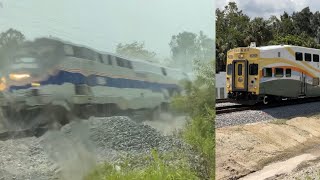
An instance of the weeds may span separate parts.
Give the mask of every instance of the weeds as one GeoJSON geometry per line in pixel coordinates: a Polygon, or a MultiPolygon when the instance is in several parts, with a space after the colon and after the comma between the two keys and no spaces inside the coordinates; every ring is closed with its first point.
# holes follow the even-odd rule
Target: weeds
{"type": "Polygon", "coordinates": [[[146,166],[133,168],[129,162],[131,160],[124,161],[125,163],[114,165],[107,163],[99,167],[84,179],[87,180],[98,180],[102,179],[111,180],[125,180],[129,179],[136,180],[179,180],[189,179],[193,180],[199,179],[190,169],[187,163],[182,160],[174,164],[166,163],[166,157],[160,157],[156,151],[152,151],[151,158],[147,158],[149,163],[146,166]]]}

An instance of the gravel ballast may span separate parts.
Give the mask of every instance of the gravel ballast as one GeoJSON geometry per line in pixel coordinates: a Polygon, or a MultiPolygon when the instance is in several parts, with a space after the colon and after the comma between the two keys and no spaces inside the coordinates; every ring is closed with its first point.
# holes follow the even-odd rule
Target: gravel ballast
{"type": "Polygon", "coordinates": [[[215,122],[216,128],[218,128],[226,126],[232,126],[259,122],[272,120],[277,119],[283,119],[301,116],[311,115],[320,112],[320,102],[315,102],[311,103],[308,103],[296,105],[287,106],[272,108],[261,110],[250,110],[230,113],[218,115],[217,114],[215,122]]]}
{"type": "Polygon", "coordinates": [[[149,126],[137,123],[126,117],[120,116],[115,117],[101,118],[90,118],[89,120],[73,122],[65,126],[59,131],[54,131],[48,132],[40,138],[33,137],[0,141],[0,180],[13,179],[25,179],[40,180],[55,179],[63,177],[65,179],[79,179],[98,163],[103,161],[116,162],[121,157],[126,154],[134,155],[147,154],[151,149],[156,149],[161,152],[171,151],[176,148],[181,148],[186,147],[183,142],[175,138],[163,135],[149,126]]]}

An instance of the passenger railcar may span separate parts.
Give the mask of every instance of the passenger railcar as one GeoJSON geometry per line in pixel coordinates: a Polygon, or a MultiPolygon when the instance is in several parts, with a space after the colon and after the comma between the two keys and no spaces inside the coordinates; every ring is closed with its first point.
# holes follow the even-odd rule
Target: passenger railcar
{"type": "Polygon", "coordinates": [[[242,104],[253,104],[262,102],[266,104],[272,101],[277,101],[285,99],[289,99],[320,96],[320,92],[319,79],[320,75],[319,60],[320,50],[298,46],[286,45],[280,45],[260,47],[256,47],[253,45],[249,47],[242,47],[229,50],[227,56],[227,64],[226,87],[228,94],[228,98],[242,104]]]}
{"type": "MultiPolygon", "coordinates": [[[[18,115],[20,119],[24,119],[31,111],[35,114],[46,112],[54,119],[65,120],[64,112],[72,112],[78,115],[86,115],[109,114],[117,112],[130,112],[136,110],[148,110],[157,111],[161,108],[165,108],[173,95],[179,93],[183,90],[179,85],[179,81],[188,78],[185,74],[177,70],[137,60],[130,59],[113,54],[102,52],[83,46],[51,38],[41,38],[31,42],[27,42],[21,46],[15,55],[10,59],[11,63],[3,73],[0,84],[1,96],[0,104],[6,116],[12,118],[18,115]]],[[[48,123],[40,119],[38,123],[43,124],[48,123]]],[[[26,122],[30,120],[23,120],[26,122]]]]}

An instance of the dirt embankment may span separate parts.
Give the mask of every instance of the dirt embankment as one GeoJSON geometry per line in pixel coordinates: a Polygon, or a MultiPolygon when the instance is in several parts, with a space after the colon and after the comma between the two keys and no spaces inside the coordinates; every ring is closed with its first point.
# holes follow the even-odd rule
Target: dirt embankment
{"type": "Polygon", "coordinates": [[[232,127],[220,128],[216,130],[216,179],[237,179],[256,171],[271,163],[288,159],[295,156],[300,155],[320,144],[320,118],[316,117],[311,118],[296,118],[286,121],[280,120],[268,123],[259,123],[232,127]]]}

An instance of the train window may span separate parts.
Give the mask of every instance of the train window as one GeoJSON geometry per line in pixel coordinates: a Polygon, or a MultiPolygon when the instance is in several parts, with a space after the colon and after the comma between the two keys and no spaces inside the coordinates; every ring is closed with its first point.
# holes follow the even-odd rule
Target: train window
{"type": "Polygon", "coordinates": [[[264,68],[263,70],[264,74],[263,72],[264,77],[272,77],[272,68],[264,68]]]}
{"type": "Polygon", "coordinates": [[[278,53],[278,57],[281,57],[281,53],[279,51],[278,53]]]}
{"type": "Polygon", "coordinates": [[[98,58],[97,53],[96,53],[93,51],[89,49],[85,48],[78,47],[74,47],[74,53],[75,57],[91,60],[97,60],[98,58]]]}
{"type": "Polygon", "coordinates": [[[238,64],[238,75],[241,76],[242,74],[242,64],[238,64]]]}
{"type": "Polygon", "coordinates": [[[110,55],[108,55],[108,64],[110,65],[114,64],[112,62],[112,59],[110,55]]]}
{"type": "Polygon", "coordinates": [[[67,56],[73,56],[74,55],[74,51],[72,46],[70,45],[64,45],[64,51],[67,56]]]}
{"type": "Polygon", "coordinates": [[[250,64],[249,67],[249,75],[258,75],[258,64],[250,64]]]}
{"type": "Polygon", "coordinates": [[[116,58],[117,64],[117,65],[121,67],[125,67],[125,63],[123,59],[121,58],[116,58]]]}
{"type": "Polygon", "coordinates": [[[303,53],[299,52],[296,52],[295,55],[297,61],[302,61],[303,59],[303,53]]]}
{"type": "Polygon", "coordinates": [[[286,77],[291,77],[291,69],[286,69],[286,77]]]}
{"type": "Polygon", "coordinates": [[[313,54],[313,62],[319,62],[319,55],[317,54],[313,54]]]}
{"type": "Polygon", "coordinates": [[[164,76],[167,76],[167,72],[166,72],[165,68],[161,67],[162,73],[164,76]]]}
{"type": "Polygon", "coordinates": [[[98,54],[98,56],[99,62],[103,63],[103,58],[101,54],[98,54]]]}
{"type": "Polygon", "coordinates": [[[275,77],[283,77],[283,72],[284,72],[283,68],[275,68],[275,77]]]}
{"type": "Polygon", "coordinates": [[[312,54],[308,53],[303,54],[305,55],[305,61],[309,61],[310,63],[311,59],[311,55],[312,54]]]}
{"type": "Polygon", "coordinates": [[[228,64],[227,67],[227,74],[230,75],[232,74],[233,67],[232,64],[228,64]]]}
{"type": "Polygon", "coordinates": [[[131,61],[127,61],[128,67],[129,69],[133,69],[131,61]]]}

